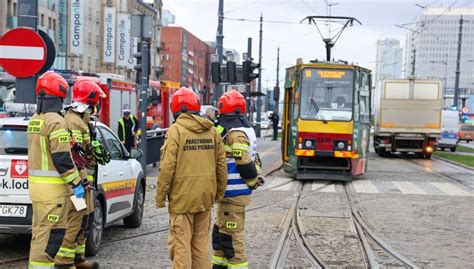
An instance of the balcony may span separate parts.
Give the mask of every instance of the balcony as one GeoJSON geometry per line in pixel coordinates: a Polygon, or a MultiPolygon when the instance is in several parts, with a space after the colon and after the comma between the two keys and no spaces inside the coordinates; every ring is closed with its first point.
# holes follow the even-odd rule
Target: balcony
{"type": "Polygon", "coordinates": [[[8,29],[12,29],[17,27],[17,22],[18,18],[10,15],[8,16],[7,17],[7,23],[6,25],[8,29]]]}

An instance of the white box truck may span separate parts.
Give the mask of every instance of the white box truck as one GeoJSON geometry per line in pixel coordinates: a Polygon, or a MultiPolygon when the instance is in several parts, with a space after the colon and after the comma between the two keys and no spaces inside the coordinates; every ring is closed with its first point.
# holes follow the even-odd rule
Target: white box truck
{"type": "Polygon", "coordinates": [[[437,140],[441,133],[442,87],[441,81],[437,80],[407,79],[398,79],[396,80],[382,80],[375,93],[374,134],[373,138],[375,151],[381,156],[385,156],[391,153],[397,152],[406,153],[412,152],[423,158],[430,158],[437,145],[437,140]]]}

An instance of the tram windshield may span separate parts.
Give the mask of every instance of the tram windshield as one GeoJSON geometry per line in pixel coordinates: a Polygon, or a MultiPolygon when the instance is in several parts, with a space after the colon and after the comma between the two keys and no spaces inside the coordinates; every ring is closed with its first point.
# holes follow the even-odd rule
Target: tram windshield
{"type": "Polygon", "coordinates": [[[302,119],[315,120],[342,121],[350,121],[352,118],[353,108],[353,71],[341,69],[304,69],[302,76],[301,96],[300,101],[301,104],[300,115],[302,119]]]}

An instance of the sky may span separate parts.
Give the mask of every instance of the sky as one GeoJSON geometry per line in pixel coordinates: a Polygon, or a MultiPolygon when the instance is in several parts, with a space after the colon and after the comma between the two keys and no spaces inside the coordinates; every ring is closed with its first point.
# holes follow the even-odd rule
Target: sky
{"type": "MultiPolygon", "coordinates": [[[[443,1],[439,0],[310,0],[224,0],[224,48],[233,48],[242,53],[247,51],[247,37],[253,37],[252,55],[258,62],[259,16],[263,14],[262,90],[273,87],[276,82],[276,62],[277,48],[280,47],[280,86],[282,85],[286,68],[296,63],[296,58],[303,58],[304,62],[311,60],[325,58],[325,48],[320,35],[314,25],[302,24],[298,23],[305,17],[311,15],[328,15],[327,1],[332,4],[330,11],[332,16],[348,16],[357,18],[362,24],[356,24],[344,31],[334,47],[332,54],[333,58],[353,62],[370,69],[375,68],[376,40],[387,38],[398,38],[404,45],[404,38],[408,31],[394,25],[413,22],[417,15],[421,14],[424,6],[448,6],[454,2],[459,6],[474,1],[462,0],[443,1]]],[[[182,26],[202,40],[207,41],[215,41],[217,29],[218,0],[163,0],[163,9],[169,10],[175,15],[176,19],[174,26],[182,26]]],[[[322,24],[320,28],[323,35],[327,36],[329,28],[322,24]]],[[[332,25],[332,36],[336,33],[334,29],[340,26],[332,25]]]]}

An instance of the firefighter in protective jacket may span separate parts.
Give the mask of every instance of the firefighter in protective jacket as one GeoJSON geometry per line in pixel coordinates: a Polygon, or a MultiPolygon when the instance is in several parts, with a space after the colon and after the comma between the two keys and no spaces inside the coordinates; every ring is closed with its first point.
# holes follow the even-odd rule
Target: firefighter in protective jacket
{"type": "Polygon", "coordinates": [[[248,268],[248,259],[246,255],[245,248],[244,230],[245,226],[245,208],[250,202],[250,196],[253,190],[264,183],[258,158],[256,152],[256,135],[247,118],[245,117],[246,107],[245,99],[239,92],[232,90],[222,95],[217,104],[220,116],[220,125],[225,128],[226,133],[223,137],[227,159],[228,178],[224,198],[218,202],[217,217],[217,223],[214,225],[212,233],[212,244],[214,251],[212,258],[213,268],[248,268]]]}
{"type": "Polygon", "coordinates": [[[47,72],[38,78],[36,92],[38,99],[36,112],[29,123],[27,131],[28,135],[29,192],[33,210],[32,223],[32,235],[29,262],[29,268],[53,269],[55,256],[64,256],[74,255],[74,251],[70,251],[61,247],[66,230],[68,203],[69,196],[73,193],[80,199],[85,195],[81,177],[71,158],[70,138],[65,121],[61,114],[63,100],[67,95],[69,87],[66,81],[59,75],[53,72],[47,72]]]}
{"type": "Polygon", "coordinates": [[[171,109],[176,121],[169,129],[166,135],[164,144],[161,150],[160,172],[158,180],[158,187],[156,199],[156,205],[160,208],[165,206],[165,198],[169,203],[168,208],[170,215],[170,223],[168,243],[169,252],[174,268],[211,268],[209,248],[209,240],[211,213],[211,209],[215,201],[223,198],[226,185],[226,159],[222,140],[212,122],[199,115],[200,107],[197,95],[191,90],[186,88],[181,88],[172,96],[171,109]]]}
{"type": "MultiPolygon", "coordinates": [[[[86,178],[85,186],[93,186],[93,176],[88,174],[86,168],[94,170],[96,163],[93,157],[89,124],[91,115],[100,99],[106,97],[104,93],[97,84],[91,81],[81,80],[74,84],[72,103],[67,109],[65,117],[68,126],[68,130],[71,135],[72,157],[82,179],[86,178]]],[[[88,262],[85,257],[85,244],[88,228],[93,218],[92,214],[94,206],[92,191],[86,187],[85,197],[87,208],[78,212],[72,204],[69,206],[67,227],[65,236],[61,247],[75,253],[75,255],[61,256],[56,257],[55,262],[57,266],[66,266],[74,264],[76,268],[99,268],[98,262],[88,262]]]]}

